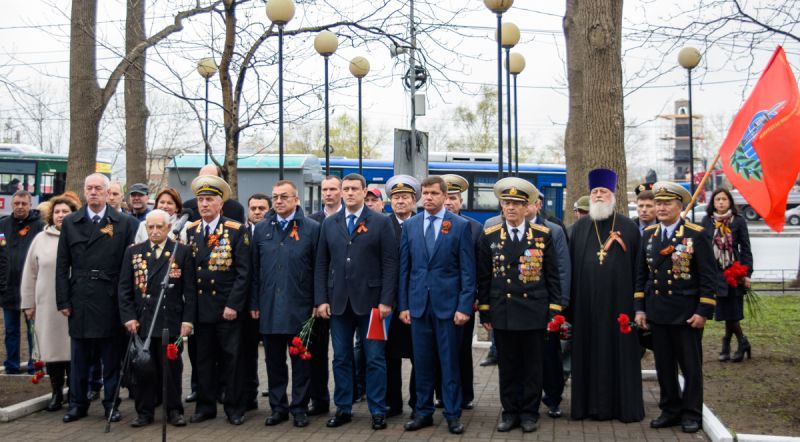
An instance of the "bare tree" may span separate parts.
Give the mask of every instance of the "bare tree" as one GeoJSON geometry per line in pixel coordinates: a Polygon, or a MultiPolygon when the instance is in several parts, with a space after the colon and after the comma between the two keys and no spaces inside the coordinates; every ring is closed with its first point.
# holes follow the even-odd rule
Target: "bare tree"
{"type": "Polygon", "coordinates": [[[496,130],[497,124],[497,90],[485,85],[481,87],[480,98],[473,109],[470,105],[459,105],[453,113],[458,128],[462,130],[462,136],[448,142],[448,150],[482,152],[497,152],[497,146],[496,130]]]}
{"type": "MultiPolygon", "coordinates": [[[[131,67],[125,71],[124,91],[125,107],[126,179],[128,183],[146,182],[147,176],[145,157],[147,153],[147,130],[148,109],[146,99],[145,68],[146,53],[143,49],[140,54],[133,58],[131,67]]],[[[146,35],[144,23],[145,13],[145,0],[126,0],[126,35],[125,39],[126,53],[133,54],[135,49],[146,39],[146,35]]]]}

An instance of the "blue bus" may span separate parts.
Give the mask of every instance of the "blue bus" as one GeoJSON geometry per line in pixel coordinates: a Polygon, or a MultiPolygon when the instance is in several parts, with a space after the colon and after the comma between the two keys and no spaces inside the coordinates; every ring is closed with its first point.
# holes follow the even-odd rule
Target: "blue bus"
{"type": "MultiPolygon", "coordinates": [[[[493,185],[497,180],[498,170],[496,161],[455,161],[448,157],[435,156],[431,153],[433,161],[429,161],[429,173],[433,175],[454,174],[462,175],[471,185],[464,197],[463,213],[481,222],[497,214],[499,210],[499,203],[493,192],[493,185]]],[[[562,219],[564,214],[564,194],[566,186],[566,166],[560,165],[519,163],[520,176],[534,184],[545,197],[545,211],[562,219]]],[[[393,160],[363,160],[363,174],[369,187],[379,187],[385,196],[385,183],[394,173],[393,160]]],[[[358,173],[358,159],[331,158],[331,175],[342,177],[350,173],[358,173]]],[[[326,164],[323,157],[319,163],[324,172],[326,164]]]]}

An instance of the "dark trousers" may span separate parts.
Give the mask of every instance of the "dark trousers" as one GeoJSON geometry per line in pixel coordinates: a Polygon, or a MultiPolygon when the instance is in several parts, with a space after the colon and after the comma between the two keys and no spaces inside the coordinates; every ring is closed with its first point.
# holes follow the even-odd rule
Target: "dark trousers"
{"type": "MultiPolygon", "coordinates": [[[[388,407],[392,410],[403,410],[402,389],[402,364],[403,358],[386,356],[387,374],[386,401],[388,407]]],[[[411,358],[412,368],[409,383],[409,398],[408,405],[413,410],[417,400],[415,380],[415,370],[413,364],[413,358],[411,358]]]]}
{"type": "Polygon", "coordinates": [[[243,403],[249,405],[257,400],[259,383],[258,376],[258,347],[262,336],[259,331],[259,321],[248,316],[243,318],[241,348],[240,349],[240,358],[241,370],[243,374],[242,387],[242,397],[243,403]]]}
{"type": "Polygon", "coordinates": [[[544,396],[542,400],[547,407],[556,407],[560,405],[564,388],[565,382],[562,357],[561,345],[559,333],[546,333],[542,356],[543,372],[543,384],[544,396]]]}
{"type": "MultiPolygon", "coordinates": [[[[474,373],[472,353],[472,340],[475,322],[475,315],[472,315],[469,320],[464,326],[459,351],[459,362],[462,396],[462,406],[474,401],[474,387],[473,383],[474,373]]],[[[436,366],[436,382],[435,387],[436,397],[442,399],[441,380],[441,370],[438,364],[436,366]]]]}
{"type": "Polygon", "coordinates": [[[287,394],[287,389],[289,377],[286,361],[287,349],[294,335],[276,334],[263,335],[264,342],[270,407],[274,413],[285,413],[290,412],[294,415],[298,412],[306,412],[309,400],[310,389],[311,361],[316,355],[312,352],[311,360],[303,360],[298,356],[290,356],[292,375],[291,404],[288,403],[287,394]]]}
{"type": "MultiPolygon", "coordinates": [[[[135,408],[138,415],[149,418],[154,418],[156,404],[161,401],[163,389],[163,365],[165,354],[160,338],[151,338],[150,349],[151,358],[154,365],[152,370],[140,373],[135,371],[134,375],[136,380],[134,386],[135,408]]],[[[179,351],[178,359],[172,360],[167,360],[167,392],[166,403],[168,412],[175,410],[182,414],[184,413],[181,395],[183,362],[179,351]]],[[[174,342],[176,338],[171,338],[170,342],[174,342]]]]}
{"type": "Polygon", "coordinates": [[[544,345],[544,330],[534,330],[518,331],[493,329],[497,347],[500,395],[504,419],[531,419],[538,420],[542,391],[542,362],[541,358],[544,345]]]}
{"type": "Polygon", "coordinates": [[[99,357],[102,364],[102,375],[104,390],[103,406],[106,412],[110,411],[116,388],[119,380],[121,360],[125,347],[126,338],[122,336],[106,338],[71,338],[70,397],[70,408],[76,408],[83,411],[88,410],[90,403],[87,396],[88,390],[90,368],[99,357]]]}
{"type": "MultiPolygon", "coordinates": [[[[3,309],[5,336],[4,340],[6,351],[6,359],[4,362],[7,374],[15,374],[20,372],[21,319],[22,315],[21,310],[11,309],[3,309]]],[[[32,374],[34,371],[32,355],[33,338],[32,333],[32,322],[26,319],[25,321],[26,325],[29,357],[27,371],[32,374]]]]}
{"type": "Polygon", "coordinates": [[[311,341],[309,345],[309,352],[313,355],[310,361],[310,383],[309,390],[310,400],[318,407],[324,408],[329,407],[330,397],[328,386],[329,378],[329,354],[330,328],[330,320],[321,318],[317,318],[314,322],[312,330],[311,341]]]}
{"type": "Polygon", "coordinates": [[[660,390],[660,396],[659,406],[664,415],[702,422],[703,388],[702,361],[702,336],[703,330],[693,328],[688,325],[666,325],[652,324],[653,351],[660,390]],[[678,367],[683,374],[685,383],[683,393],[680,389],[678,377],[678,367]]]}
{"type": "Polygon", "coordinates": [[[363,342],[359,334],[356,334],[353,349],[354,360],[353,383],[354,387],[353,391],[354,395],[353,400],[356,401],[366,394],[366,359],[363,342]]]}
{"type": "Polygon", "coordinates": [[[102,372],[103,374],[102,363],[98,357],[93,363],[90,368],[89,377],[89,387],[91,391],[99,392],[103,386],[102,372]]]}
{"type": "Polygon", "coordinates": [[[245,405],[241,398],[242,383],[243,377],[240,369],[239,358],[242,324],[240,320],[222,321],[214,323],[201,323],[196,325],[195,334],[197,349],[196,367],[198,372],[198,396],[195,412],[211,416],[216,416],[217,407],[216,403],[219,384],[222,378],[225,384],[225,391],[224,409],[227,416],[238,416],[244,413],[245,405]],[[226,362],[222,364],[217,363],[220,356],[226,362]]]}
{"type": "Polygon", "coordinates": [[[187,340],[187,346],[190,364],[192,369],[191,376],[191,380],[190,384],[192,393],[197,391],[198,378],[197,375],[197,365],[196,361],[197,355],[197,348],[196,339],[194,335],[190,335],[187,340]]]}
{"type": "Polygon", "coordinates": [[[433,401],[436,365],[440,366],[442,374],[444,416],[448,419],[460,418],[461,412],[462,398],[459,365],[459,352],[463,328],[455,325],[452,318],[438,319],[429,304],[421,317],[412,319],[411,326],[416,377],[417,401],[415,410],[418,416],[431,416],[434,410],[433,401]],[[439,360],[437,365],[435,354],[439,354],[439,360]]]}

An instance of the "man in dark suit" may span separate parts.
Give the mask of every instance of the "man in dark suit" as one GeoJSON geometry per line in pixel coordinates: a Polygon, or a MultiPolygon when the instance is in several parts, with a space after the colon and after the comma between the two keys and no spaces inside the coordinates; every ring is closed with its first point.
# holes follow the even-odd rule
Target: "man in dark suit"
{"type": "Polygon", "coordinates": [[[447,195],[447,185],[441,177],[433,176],[422,181],[422,199],[425,210],[408,220],[403,230],[400,249],[400,264],[399,305],[401,320],[411,325],[415,365],[416,369],[417,401],[414,418],[405,424],[406,431],[414,431],[433,424],[432,416],[434,409],[433,399],[436,360],[434,354],[438,353],[442,374],[444,413],[451,434],[462,434],[464,427],[460,420],[462,400],[459,357],[463,327],[471,318],[475,296],[475,251],[469,223],[464,219],[447,211],[444,206],[447,195]]]}
{"type": "Polygon", "coordinates": [[[504,410],[496,431],[506,432],[521,425],[524,433],[538,430],[539,409],[542,391],[542,355],[545,342],[545,328],[550,318],[561,310],[561,292],[556,251],[552,240],[550,228],[526,221],[526,210],[530,204],[535,204],[538,191],[531,183],[516,177],[508,177],[497,182],[493,188],[501,204],[504,221],[485,230],[481,241],[478,262],[478,288],[480,319],[486,330],[494,330],[499,359],[500,399],[504,410]]]}
{"type": "Polygon", "coordinates": [[[315,272],[315,300],[318,316],[330,319],[334,353],[333,369],[335,384],[334,400],[338,411],[327,423],[327,427],[337,427],[352,421],[353,383],[353,339],[356,332],[361,336],[367,361],[366,383],[368,408],[372,416],[372,428],[377,430],[386,428],[385,416],[386,412],[385,396],[386,380],[385,341],[366,339],[367,331],[373,309],[378,308],[381,320],[389,315],[396,298],[398,261],[398,247],[390,219],[367,208],[364,204],[366,185],[364,178],[357,174],[349,174],[341,181],[345,206],[343,210],[325,219],[321,229],[315,272]]]}
{"type": "MultiPolygon", "coordinates": [[[[149,347],[152,360],[152,368],[133,373],[136,378],[134,386],[135,408],[139,416],[131,423],[131,427],[143,427],[153,422],[156,403],[161,399],[163,357],[162,328],[168,328],[170,344],[191,334],[196,314],[196,294],[194,261],[190,249],[185,245],[175,243],[167,237],[172,227],[169,215],[161,209],[148,212],[145,221],[149,240],[133,245],[126,250],[121,270],[118,294],[121,320],[129,333],[138,333],[143,340],[147,339],[153,319],[157,315],[149,347]],[[161,284],[169,271],[168,286],[161,301],[161,311],[155,311],[162,289],[161,284]],[[170,261],[173,251],[174,259],[170,261]]],[[[181,397],[183,359],[167,360],[168,380],[166,403],[169,423],[175,426],[186,426],[181,397]]]]}
{"type": "MultiPolygon", "coordinates": [[[[274,207],[257,226],[253,241],[253,280],[250,310],[252,318],[260,318],[259,330],[264,340],[270,405],[273,413],[265,420],[265,425],[272,426],[288,420],[288,414],[292,412],[295,427],[304,427],[308,425],[307,406],[309,398],[310,360],[300,355],[292,355],[292,393],[291,404],[287,399],[287,388],[289,377],[286,362],[286,348],[299,333],[304,323],[314,311],[314,279],[307,276],[313,274],[319,233],[319,223],[305,216],[299,203],[296,186],[291,181],[281,180],[274,185],[272,195],[274,207]]],[[[318,337],[312,335],[308,338],[312,341],[318,337]]],[[[312,359],[318,355],[311,353],[312,359]]]]}
{"type": "Polygon", "coordinates": [[[639,257],[635,293],[636,324],[643,329],[652,329],[652,344],[661,397],[659,403],[662,414],[650,423],[651,428],[664,428],[680,424],[684,433],[695,433],[702,427],[703,389],[702,358],[702,335],[706,320],[712,317],[716,305],[715,296],[718,271],[710,240],[702,227],[680,218],[681,211],[691,199],[689,192],[677,183],[663,181],[655,183],[653,189],[658,223],[645,229],[639,257]],[[685,379],[684,388],[681,392],[678,380],[678,366],[685,379]]]}
{"type": "MultiPolygon", "coordinates": [[[[386,349],[387,365],[387,390],[386,397],[389,410],[386,416],[390,417],[402,414],[403,403],[402,392],[402,358],[410,359],[412,366],[411,375],[409,381],[409,406],[413,411],[416,401],[415,371],[413,367],[413,357],[411,331],[410,326],[402,322],[398,315],[393,315],[390,324],[386,349]]],[[[420,182],[415,178],[408,175],[395,175],[386,181],[386,188],[390,198],[392,212],[389,216],[393,225],[398,245],[402,236],[403,223],[415,214],[416,203],[420,194],[420,182]]]]}
{"type": "MultiPolygon", "coordinates": [[[[84,188],[85,206],[64,219],[58,246],[56,272],[56,297],[58,309],[68,318],[71,341],[70,408],[63,418],[63,422],[72,422],[86,416],[90,403],[88,395],[89,368],[99,356],[102,364],[105,395],[103,401],[106,417],[112,412],[114,392],[119,381],[120,360],[125,348],[123,330],[120,320],[117,291],[119,274],[126,248],[133,242],[138,225],[136,220],[115,210],[106,204],[109,181],[105,175],[94,173],[85,179],[84,188]]],[[[111,421],[120,421],[119,412],[114,410],[111,421]]]]}
{"type": "Polygon", "coordinates": [[[210,175],[203,175],[193,179],[192,189],[197,198],[201,219],[187,226],[187,240],[194,256],[197,272],[197,319],[194,330],[197,348],[198,392],[197,404],[190,422],[194,423],[216,418],[218,385],[221,379],[225,383],[223,406],[230,424],[239,425],[243,423],[246,406],[241,396],[243,376],[239,359],[242,326],[241,315],[246,313],[246,303],[250,288],[250,272],[251,262],[249,233],[243,224],[226,218],[220,214],[223,203],[230,196],[230,187],[223,179],[210,175]],[[222,364],[218,364],[218,357],[221,353],[222,364]]]}
{"type": "Polygon", "coordinates": [[[655,197],[652,191],[653,185],[655,183],[643,183],[635,188],[637,212],[638,216],[632,219],[637,226],[641,235],[644,236],[644,230],[657,222],[655,211],[655,197]]]}

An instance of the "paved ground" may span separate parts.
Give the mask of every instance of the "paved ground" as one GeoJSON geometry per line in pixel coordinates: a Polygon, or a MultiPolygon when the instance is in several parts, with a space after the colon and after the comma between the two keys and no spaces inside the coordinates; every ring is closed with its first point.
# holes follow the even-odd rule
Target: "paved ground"
{"type": "MultiPolygon", "coordinates": [[[[268,414],[266,398],[259,397],[259,410],[248,413],[246,422],[238,427],[227,424],[220,408],[217,419],[181,428],[168,427],[168,440],[182,440],[219,442],[231,440],[331,441],[336,440],[356,441],[369,440],[422,440],[433,441],[456,440],[469,441],[544,440],[573,441],[644,441],[707,440],[703,434],[688,435],[681,433],[679,429],[653,430],[649,428],[649,421],[658,415],[657,400],[658,394],[656,382],[644,382],[644,394],[646,417],[642,423],[624,424],[617,422],[573,421],[569,419],[569,385],[562,406],[565,411],[565,417],[553,420],[543,413],[540,429],[536,433],[524,434],[518,429],[506,434],[494,431],[500,412],[497,367],[480,367],[476,364],[485,356],[486,349],[474,349],[476,406],[474,410],[464,412],[462,418],[467,430],[460,438],[448,433],[446,423],[439,413],[435,416],[436,426],[413,433],[404,432],[403,425],[409,413],[390,419],[386,430],[376,432],[371,430],[366,405],[362,403],[354,405],[354,422],[338,429],[325,428],[325,417],[313,417],[310,426],[302,429],[295,428],[288,422],[276,427],[264,427],[263,422],[268,414]]],[[[111,434],[103,434],[102,406],[98,403],[93,404],[88,417],[71,424],[61,423],[62,412],[50,413],[43,411],[12,422],[0,425],[0,439],[5,440],[59,440],[80,441],[113,440],[125,441],[158,440],[161,436],[160,419],[154,425],[141,429],[134,429],[127,426],[134,417],[133,401],[125,399],[122,403],[123,422],[113,424],[111,434]]],[[[190,404],[187,408],[187,419],[194,407],[190,404]]],[[[261,380],[266,378],[261,366],[261,380]]]]}

